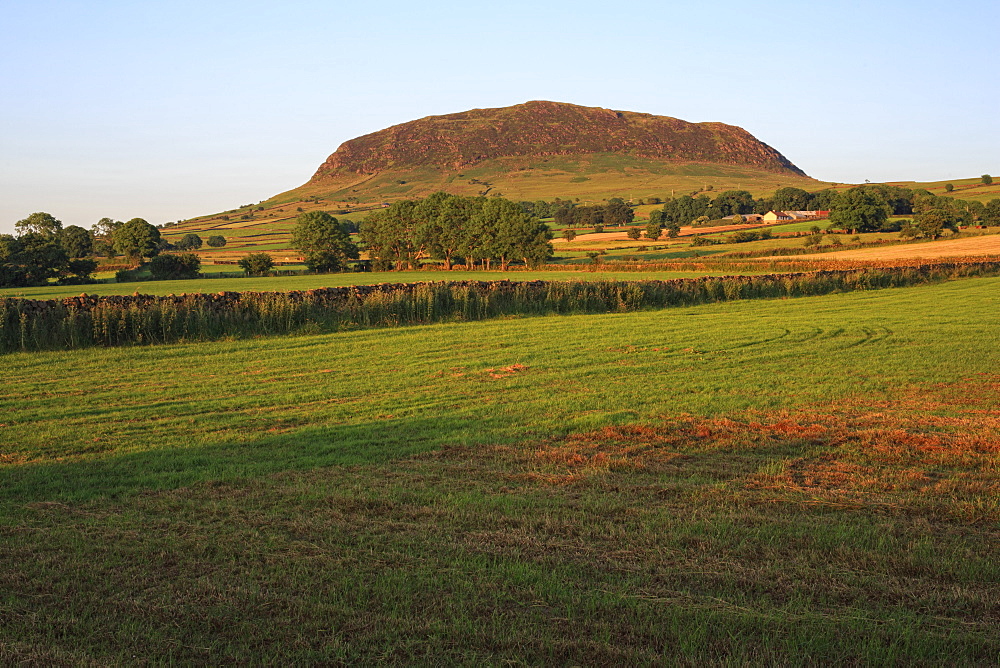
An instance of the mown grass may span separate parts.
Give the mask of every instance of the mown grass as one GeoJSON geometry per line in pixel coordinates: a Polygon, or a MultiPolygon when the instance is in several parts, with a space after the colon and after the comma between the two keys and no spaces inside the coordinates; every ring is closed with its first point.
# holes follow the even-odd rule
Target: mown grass
{"type": "Polygon", "coordinates": [[[303,663],[307,662],[645,664],[823,663],[992,664],[1000,657],[1000,539],[997,357],[1000,279],[973,279],[912,288],[613,315],[524,318],[305,337],[5,356],[0,483],[0,659],[5,663],[303,663]]]}

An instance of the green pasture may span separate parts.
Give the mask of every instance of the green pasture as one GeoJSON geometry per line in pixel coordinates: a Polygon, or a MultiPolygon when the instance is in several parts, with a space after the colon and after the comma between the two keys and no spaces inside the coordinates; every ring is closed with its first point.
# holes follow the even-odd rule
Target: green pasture
{"type": "Polygon", "coordinates": [[[494,321],[184,345],[5,355],[0,409],[0,662],[11,665],[314,663],[642,665],[768,664],[993,665],[1000,656],[1000,505],[996,376],[1000,355],[1000,278],[820,297],[728,303],[612,315],[516,317],[494,321]]]}

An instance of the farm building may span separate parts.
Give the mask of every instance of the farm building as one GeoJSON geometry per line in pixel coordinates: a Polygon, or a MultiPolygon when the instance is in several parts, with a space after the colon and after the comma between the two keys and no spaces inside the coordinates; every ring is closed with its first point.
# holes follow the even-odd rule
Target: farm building
{"type": "Polygon", "coordinates": [[[764,214],[762,218],[765,222],[789,221],[794,220],[794,217],[788,213],[781,211],[775,211],[771,210],[764,214]]]}
{"type": "Polygon", "coordinates": [[[803,220],[818,219],[828,217],[830,212],[826,210],[813,210],[809,211],[770,211],[763,215],[763,220],[767,222],[803,220]]]}

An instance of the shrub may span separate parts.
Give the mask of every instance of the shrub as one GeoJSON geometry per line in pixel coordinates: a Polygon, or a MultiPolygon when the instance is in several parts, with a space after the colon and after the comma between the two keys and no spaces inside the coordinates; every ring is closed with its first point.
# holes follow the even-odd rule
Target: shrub
{"type": "Polygon", "coordinates": [[[164,280],[190,278],[198,278],[200,269],[200,259],[194,253],[184,253],[175,255],[160,255],[151,259],[148,265],[151,277],[155,280],[164,280]]]}
{"type": "Polygon", "coordinates": [[[265,276],[269,274],[274,264],[271,256],[266,253],[252,253],[239,260],[238,264],[249,276],[265,276]]]}
{"type": "Polygon", "coordinates": [[[601,233],[605,230],[604,229],[603,225],[595,225],[594,228],[594,233],[601,233]]]}
{"type": "Polygon", "coordinates": [[[743,243],[755,241],[761,238],[757,232],[751,231],[737,231],[728,236],[728,241],[731,243],[743,243]]]}

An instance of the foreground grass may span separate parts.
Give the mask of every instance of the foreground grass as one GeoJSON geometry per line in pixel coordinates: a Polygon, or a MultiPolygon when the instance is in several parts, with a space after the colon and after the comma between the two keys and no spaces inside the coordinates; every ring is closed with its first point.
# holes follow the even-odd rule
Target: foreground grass
{"type": "Polygon", "coordinates": [[[668,656],[687,663],[779,662],[992,663],[1000,656],[1000,538],[997,365],[999,279],[977,279],[932,286],[769,302],[743,302],[619,315],[535,318],[253,341],[5,356],[0,481],[0,659],[7,663],[391,661],[402,663],[655,663],[668,656]]]}

